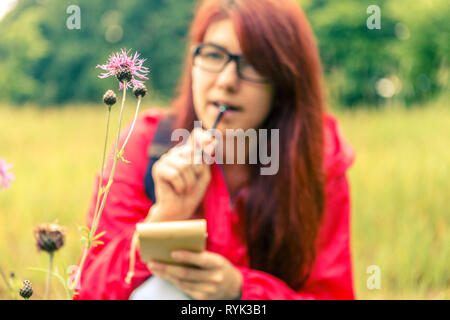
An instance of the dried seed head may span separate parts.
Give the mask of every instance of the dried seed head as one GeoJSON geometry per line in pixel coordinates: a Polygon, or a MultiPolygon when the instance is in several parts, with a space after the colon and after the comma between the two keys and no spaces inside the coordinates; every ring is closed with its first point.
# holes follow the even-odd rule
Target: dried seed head
{"type": "Polygon", "coordinates": [[[113,90],[107,90],[103,97],[103,101],[106,105],[111,106],[115,104],[117,100],[117,99],[116,95],[113,90]]]}
{"type": "Polygon", "coordinates": [[[55,223],[45,224],[40,225],[35,229],[34,234],[38,250],[42,250],[51,253],[59,249],[64,245],[65,235],[65,229],[61,227],[55,223]]]}
{"type": "Polygon", "coordinates": [[[132,78],[132,74],[131,70],[127,67],[125,67],[117,72],[116,76],[119,81],[123,83],[126,82],[130,82],[132,78]]]}
{"type": "Polygon", "coordinates": [[[23,284],[22,288],[20,288],[19,292],[20,296],[24,298],[24,299],[28,299],[32,296],[33,292],[32,285],[30,281],[26,280],[22,282],[24,283],[23,284]]]}
{"type": "Polygon", "coordinates": [[[136,97],[137,98],[141,97],[142,98],[146,95],[147,91],[147,89],[145,85],[143,84],[136,84],[138,85],[134,86],[133,92],[136,97]]]}

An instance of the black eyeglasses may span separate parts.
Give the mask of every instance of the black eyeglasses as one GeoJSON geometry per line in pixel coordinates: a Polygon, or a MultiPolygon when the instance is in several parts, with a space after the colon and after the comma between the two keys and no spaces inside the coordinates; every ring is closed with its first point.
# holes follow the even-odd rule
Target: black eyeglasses
{"type": "Polygon", "coordinates": [[[193,48],[193,61],[194,65],[206,71],[220,73],[230,61],[235,61],[238,75],[242,79],[259,83],[267,83],[271,81],[264,77],[255,70],[253,66],[246,62],[241,54],[237,55],[229,53],[225,48],[214,44],[206,43],[201,43],[193,48]]]}

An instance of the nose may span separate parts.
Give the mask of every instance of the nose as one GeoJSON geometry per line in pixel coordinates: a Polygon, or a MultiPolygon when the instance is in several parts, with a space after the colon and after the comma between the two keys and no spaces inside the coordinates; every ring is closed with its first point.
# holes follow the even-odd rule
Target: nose
{"type": "Polygon", "coordinates": [[[217,86],[230,92],[236,92],[238,89],[240,79],[237,73],[237,68],[236,61],[229,61],[227,65],[224,68],[218,75],[216,82],[217,86]]]}

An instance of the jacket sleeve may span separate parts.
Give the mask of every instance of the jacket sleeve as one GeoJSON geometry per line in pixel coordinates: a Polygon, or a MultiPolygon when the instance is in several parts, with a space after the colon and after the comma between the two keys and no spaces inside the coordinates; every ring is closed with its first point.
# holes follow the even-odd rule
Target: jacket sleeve
{"type": "MultiPolygon", "coordinates": [[[[154,122],[152,118],[138,121],[125,149],[124,156],[131,163],[118,162],[114,176],[114,180],[109,192],[96,233],[107,232],[101,239],[105,244],[90,249],[87,256],[81,276],[80,286],[74,299],[127,299],[133,290],[149,277],[150,273],[144,263],[140,260],[139,252],[130,252],[131,244],[136,224],[144,220],[151,205],[150,200],[146,197],[143,183],[147,164],[146,150],[149,142],[148,135],[152,135],[152,130],[148,131],[148,121],[154,122]],[[136,254],[134,273],[131,283],[127,284],[125,280],[130,266],[130,256],[136,254]]],[[[97,197],[98,177],[97,178],[87,219],[89,228],[91,226],[97,197]]],[[[113,157],[111,153],[102,178],[104,187],[108,180],[112,165],[113,157]]],[[[124,130],[119,141],[121,146],[128,130],[124,130]]]]}
{"type": "Polygon", "coordinates": [[[316,259],[312,267],[311,274],[304,286],[298,291],[294,291],[283,281],[265,272],[250,269],[246,267],[236,267],[241,271],[243,279],[241,299],[245,300],[260,299],[280,300],[291,299],[354,299],[350,247],[350,218],[350,205],[349,186],[347,178],[345,174],[332,178],[326,185],[326,209],[318,235],[316,259]]]}

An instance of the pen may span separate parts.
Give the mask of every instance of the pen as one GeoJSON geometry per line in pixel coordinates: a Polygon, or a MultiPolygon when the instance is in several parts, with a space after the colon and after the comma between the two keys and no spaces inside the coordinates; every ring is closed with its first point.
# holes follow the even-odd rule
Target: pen
{"type": "Polygon", "coordinates": [[[220,112],[215,121],[211,129],[216,129],[217,126],[220,120],[224,114],[228,109],[228,107],[227,106],[222,104],[223,105],[219,105],[219,108],[220,112]]]}

